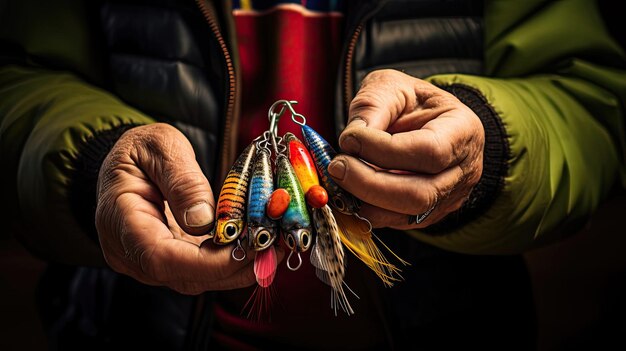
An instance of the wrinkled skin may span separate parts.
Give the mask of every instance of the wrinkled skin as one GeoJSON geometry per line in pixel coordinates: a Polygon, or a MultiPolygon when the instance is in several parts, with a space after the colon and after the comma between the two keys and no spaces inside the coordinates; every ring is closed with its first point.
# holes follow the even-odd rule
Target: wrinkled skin
{"type": "Polygon", "coordinates": [[[389,227],[399,229],[423,228],[437,222],[462,206],[481,177],[483,161],[484,135],[483,125],[477,115],[453,95],[427,82],[394,70],[379,70],[371,73],[363,80],[362,85],[350,106],[348,124],[340,136],[339,143],[343,153],[334,159],[329,168],[332,177],[340,186],[364,201],[359,214],[370,220],[374,227],[389,227]],[[427,211],[437,204],[429,216],[421,224],[409,223],[409,218],[427,211]]]}
{"type": "MultiPolygon", "coordinates": [[[[96,225],[102,250],[106,261],[113,270],[128,275],[145,284],[166,286],[185,294],[198,294],[204,291],[233,289],[249,286],[256,282],[253,270],[254,252],[249,250],[246,259],[240,262],[231,259],[232,245],[215,246],[206,234],[213,228],[215,200],[209,183],[197,164],[191,144],[177,129],[166,124],[155,124],[133,128],[124,133],[114,146],[103,162],[98,181],[98,198],[96,214],[96,225]]],[[[284,254],[279,250],[279,260],[284,254]]]]}

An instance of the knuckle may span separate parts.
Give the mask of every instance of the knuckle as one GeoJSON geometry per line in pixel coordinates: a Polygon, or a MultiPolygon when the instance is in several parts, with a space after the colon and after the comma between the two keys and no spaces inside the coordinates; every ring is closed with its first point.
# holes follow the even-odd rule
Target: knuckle
{"type": "Polygon", "coordinates": [[[357,115],[364,110],[372,109],[376,109],[380,106],[384,106],[385,100],[381,95],[379,89],[371,88],[368,86],[363,86],[356,95],[351,102],[349,108],[351,116],[357,115]]]}
{"type": "Polygon", "coordinates": [[[353,184],[358,190],[354,192],[360,195],[361,199],[367,202],[370,202],[378,196],[384,195],[380,191],[381,188],[386,188],[384,183],[376,175],[372,176],[360,175],[356,175],[351,180],[353,184]]]}
{"type": "Polygon", "coordinates": [[[364,86],[374,81],[376,81],[382,79],[380,78],[385,76],[384,70],[374,70],[370,72],[363,78],[362,82],[362,86],[364,86]]]}
{"type": "Polygon", "coordinates": [[[169,184],[169,192],[168,201],[180,202],[187,201],[197,202],[196,196],[205,193],[205,186],[208,182],[203,174],[193,171],[188,171],[182,173],[168,172],[165,174],[166,180],[166,184],[169,184]]]}
{"type": "Polygon", "coordinates": [[[161,123],[156,123],[136,128],[139,129],[131,136],[136,149],[137,155],[146,158],[148,161],[156,155],[162,163],[170,162],[175,164],[177,159],[179,159],[181,154],[186,153],[193,153],[193,148],[185,136],[177,129],[169,124],[161,123]]]}
{"type": "Polygon", "coordinates": [[[425,148],[425,152],[429,160],[430,160],[429,169],[432,173],[439,173],[445,170],[451,164],[454,157],[455,157],[453,148],[451,144],[447,141],[442,141],[440,138],[433,134],[433,142],[428,144],[425,148]]]}
{"type": "Polygon", "coordinates": [[[451,108],[457,106],[459,102],[457,98],[450,94],[437,88],[430,90],[426,96],[425,94],[424,105],[425,108],[442,108],[440,107],[451,108]]]}
{"type": "Polygon", "coordinates": [[[430,207],[429,208],[430,199],[428,195],[422,190],[418,190],[410,193],[410,198],[414,208],[420,213],[427,211],[430,207]]]}
{"type": "Polygon", "coordinates": [[[136,126],[134,134],[138,136],[142,139],[148,140],[159,141],[164,141],[169,139],[173,137],[176,139],[184,135],[176,128],[166,123],[155,123],[146,125],[137,127],[136,126]]]}
{"type": "Polygon", "coordinates": [[[409,198],[411,203],[414,204],[418,204],[423,203],[425,199],[424,196],[423,191],[418,189],[413,189],[413,190],[409,192],[407,197],[409,198]]]}
{"type": "Polygon", "coordinates": [[[420,204],[419,207],[419,213],[423,213],[433,208],[444,196],[438,195],[438,191],[434,189],[431,189],[427,191],[421,191],[417,197],[416,203],[420,204]]]}
{"type": "Polygon", "coordinates": [[[180,172],[170,171],[165,171],[164,175],[167,182],[170,186],[172,190],[180,190],[184,191],[186,190],[195,188],[203,185],[206,180],[205,176],[197,171],[192,171],[188,170],[180,172]]]}
{"type": "Polygon", "coordinates": [[[387,68],[385,69],[381,69],[370,71],[362,81],[371,80],[377,80],[386,79],[395,80],[401,77],[407,77],[407,75],[399,71],[394,69],[387,68]]]}

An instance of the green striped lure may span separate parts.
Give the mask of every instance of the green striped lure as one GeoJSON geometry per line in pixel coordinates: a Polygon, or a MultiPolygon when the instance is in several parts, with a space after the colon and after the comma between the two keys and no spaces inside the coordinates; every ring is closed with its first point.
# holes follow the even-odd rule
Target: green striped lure
{"type": "Polygon", "coordinates": [[[287,157],[283,154],[279,154],[276,161],[277,175],[277,184],[279,188],[283,188],[289,193],[291,200],[286,211],[281,218],[280,224],[283,235],[283,239],[291,252],[287,260],[287,265],[289,269],[295,271],[301,266],[302,260],[300,253],[307,251],[311,246],[313,239],[310,218],[306,205],[304,194],[301,186],[297,178],[294,170],[287,157]],[[295,266],[291,265],[291,258],[294,252],[297,252],[299,263],[295,266]]]}

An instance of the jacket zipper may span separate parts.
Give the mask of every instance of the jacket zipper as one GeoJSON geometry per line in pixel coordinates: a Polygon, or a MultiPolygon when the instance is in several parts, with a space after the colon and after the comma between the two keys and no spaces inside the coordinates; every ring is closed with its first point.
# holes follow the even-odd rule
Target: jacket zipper
{"type": "Polygon", "coordinates": [[[344,79],[344,111],[346,114],[348,113],[350,104],[354,93],[353,84],[353,76],[352,71],[354,51],[356,46],[356,43],[359,37],[363,27],[362,21],[355,29],[352,35],[348,45],[346,56],[344,79]]]}
{"type": "Polygon", "coordinates": [[[232,162],[233,146],[231,143],[231,136],[232,122],[234,113],[236,90],[235,68],[229,51],[223,36],[222,36],[213,6],[209,6],[206,0],[195,0],[198,6],[208,23],[212,32],[217,40],[225,58],[228,75],[229,88],[223,132],[222,147],[217,179],[221,179],[229,169],[232,162]]]}
{"type": "MultiPolygon", "coordinates": [[[[223,36],[222,36],[214,7],[208,3],[208,0],[194,0],[202,13],[210,28],[218,42],[224,56],[228,75],[228,95],[226,107],[223,131],[221,155],[218,167],[216,180],[219,184],[228,171],[233,160],[234,147],[231,134],[236,102],[236,80],[234,63],[223,36]]],[[[206,329],[210,329],[211,319],[207,320],[206,308],[209,308],[212,299],[209,293],[205,293],[198,296],[194,301],[190,325],[183,349],[190,350],[206,349],[209,341],[209,336],[206,329]]]]}
{"type": "Polygon", "coordinates": [[[353,79],[353,61],[355,48],[360,35],[364,27],[364,23],[385,5],[386,1],[378,1],[374,3],[375,4],[359,17],[358,25],[355,27],[347,47],[345,66],[345,72],[343,77],[344,99],[344,113],[348,115],[350,103],[354,94],[353,79]]]}

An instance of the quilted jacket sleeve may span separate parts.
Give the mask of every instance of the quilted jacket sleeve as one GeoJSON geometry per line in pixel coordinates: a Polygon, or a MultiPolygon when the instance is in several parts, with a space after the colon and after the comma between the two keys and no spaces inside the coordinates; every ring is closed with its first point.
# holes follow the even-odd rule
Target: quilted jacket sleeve
{"type": "Polygon", "coordinates": [[[626,101],[626,76],[624,51],[609,37],[594,2],[573,0],[569,1],[494,1],[487,4],[485,17],[487,34],[486,60],[489,76],[447,75],[431,77],[432,82],[454,93],[478,114],[486,128],[485,169],[481,183],[491,183],[492,200],[482,213],[477,213],[466,223],[440,231],[410,231],[411,235],[437,246],[453,251],[486,254],[517,253],[554,240],[579,228],[615,186],[626,186],[626,134],[624,108],[626,101]]]}
{"type": "Polygon", "coordinates": [[[133,126],[154,122],[150,118],[129,107],[105,91],[93,87],[70,74],[16,66],[0,66],[0,153],[2,157],[2,201],[11,210],[3,213],[3,223],[13,225],[13,230],[21,241],[35,253],[51,260],[69,263],[100,263],[102,259],[95,237],[90,237],[84,234],[93,224],[93,208],[95,204],[95,182],[101,161],[122,133],[133,126]]]}

